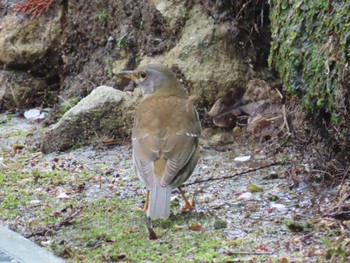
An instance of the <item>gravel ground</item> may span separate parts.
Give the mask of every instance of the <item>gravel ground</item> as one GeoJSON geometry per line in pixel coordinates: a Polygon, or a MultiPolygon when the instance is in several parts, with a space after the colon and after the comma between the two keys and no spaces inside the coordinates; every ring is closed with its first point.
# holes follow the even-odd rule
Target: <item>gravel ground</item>
{"type": "MultiPolygon", "coordinates": [[[[218,222],[227,225],[224,231],[229,241],[244,240],[246,250],[256,254],[288,255],[289,262],[316,261],[325,253],[325,247],[322,243],[322,238],[325,230],[326,221],[320,217],[315,207],[315,203],[318,199],[311,186],[302,179],[307,177],[312,156],[298,152],[292,147],[282,147],[274,143],[262,144],[257,144],[242,136],[233,139],[232,143],[227,144],[217,143],[205,138],[202,141],[203,147],[199,163],[194,173],[185,184],[184,188],[189,196],[193,196],[196,204],[196,212],[209,214],[218,222]],[[287,226],[289,222],[298,222],[306,228],[308,224],[313,225],[311,229],[303,231],[287,226]],[[251,156],[248,161],[234,161],[238,156],[251,156]]],[[[37,151],[35,147],[38,143],[40,138],[40,123],[18,118],[8,119],[5,114],[0,116],[0,132],[1,136],[0,143],[2,152],[12,151],[16,150],[17,145],[25,145],[25,150],[30,151],[26,169],[50,170],[59,168],[74,172],[87,171],[98,178],[85,186],[86,193],[91,199],[103,196],[117,195],[123,198],[136,200],[140,207],[143,207],[145,189],[134,174],[132,167],[130,145],[121,145],[110,147],[96,147],[88,146],[62,153],[52,153],[45,155],[37,151]]],[[[174,190],[173,201],[182,202],[178,192],[174,190]]],[[[19,151],[13,158],[19,158],[23,152],[19,151]]],[[[4,166],[3,157],[0,156],[0,165],[4,166]]],[[[234,253],[228,249],[224,253],[234,253]]],[[[252,255],[247,255],[247,260],[252,255]]]]}

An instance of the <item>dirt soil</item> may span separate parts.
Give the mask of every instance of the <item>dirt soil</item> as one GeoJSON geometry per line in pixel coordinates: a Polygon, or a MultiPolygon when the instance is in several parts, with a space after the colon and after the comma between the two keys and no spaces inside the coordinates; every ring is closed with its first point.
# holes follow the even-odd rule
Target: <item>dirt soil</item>
{"type": "Polygon", "coordinates": [[[140,58],[145,55],[158,55],[171,48],[174,44],[177,37],[177,33],[170,29],[168,25],[153,6],[148,4],[147,1],[136,1],[124,0],[122,1],[99,1],[99,3],[82,1],[68,1],[67,23],[63,33],[61,44],[62,54],[62,66],[60,70],[61,86],[63,91],[62,96],[82,98],[89,94],[94,88],[102,83],[120,88],[127,85],[122,82],[116,85],[117,79],[112,75],[113,61],[127,59],[126,68],[135,68],[140,58]]]}
{"type": "MultiPolygon", "coordinates": [[[[119,221],[127,220],[130,213],[134,216],[127,229],[123,231],[120,238],[136,233],[141,243],[133,244],[143,257],[139,255],[144,261],[163,262],[163,253],[174,260],[204,262],[241,261],[260,262],[343,262],[349,259],[349,221],[340,221],[320,215],[335,194],[337,189],[319,190],[321,183],[307,179],[312,172],[312,164],[315,159],[312,154],[299,152],[291,141],[285,141],[283,145],[276,142],[260,144],[254,143],[244,134],[235,137],[230,134],[232,141],[224,144],[204,137],[201,142],[203,147],[198,166],[184,187],[188,195],[194,198],[196,210],[189,213],[180,213],[180,207],[183,203],[179,192],[173,191],[172,214],[169,220],[156,220],[153,228],[158,236],[157,240],[149,241],[142,219],[134,222],[144,214],[138,210],[143,207],[145,190],[132,169],[130,142],[109,146],[103,144],[75,149],[70,151],[45,155],[36,149],[43,128],[38,122],[1,114],[0,119],[0,188],[1,222],[72,262],[79,260],[87,262],[114,262],[107,247],[115,242],[113,235],[106,240],[94,236],[95,230],[104,224],[114,224],[107,218],[119,214],[119,221]],[[101,214],[94,213],[89,215],[89,205],[114,199],[101,214]],[[92,229],[86,228],[88,238],[82,245],[80,240],[85,220],[94,222],[92,229]],[[185,232],[194,243],[179,255],[185,239],[185,232]],[[142,242],[154,242],[151,246],[158,245],[151,250],[156,254],[148,255],[142,242]],[[101,256],[86,256],[101,248],[101,241],[107,248],[97,253],[101,256]],[[235,161],[235,157],[250,156],[246,161],[235,161]],[[210,249],[201,247],[202,242],[207,242],[210,249]],[[162,246],[174,242],[164,252],[162,246]],[[116,207],[115,199],[124,206],[116,207]],[[76,234],[72,229],[80,229],[76,234]]],[[[122,251],[117,254],[118,261],[135,262],[131,251],[122,251]]],[[[114,232],[110,225],[107,230],[114,232]]]]}

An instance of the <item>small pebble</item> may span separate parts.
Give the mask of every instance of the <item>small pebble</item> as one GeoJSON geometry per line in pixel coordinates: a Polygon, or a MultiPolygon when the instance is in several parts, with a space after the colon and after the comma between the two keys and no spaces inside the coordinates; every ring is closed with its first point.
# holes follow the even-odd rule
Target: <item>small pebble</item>
{"type": "Polygon", "coordinates": [[[236,157],[235,156],[234,161],[239,162],[245,162],[250,160],[251,158],[250,154],[249,156],[242,156],[236,157]]]}
{"type": "Polygon", "coordinates": [[[30,203],[31,204],[33,205],[41,203],[40,202],[40,200],[34,199],[36,200],[31,200],[30,203]]]}
{"type": "Polygon", "coordinates": [[[288,209],[285,205],[281,204],[272,203],[271,206],[273,208],[279,211],[286,211],[288,209]]]}
{"type": "Polygon", "coordinates": [[[246,192],[237,197],[237,200],[248,200],[252,199],[252,195],[253,196],[251,192],[246,192]]]}

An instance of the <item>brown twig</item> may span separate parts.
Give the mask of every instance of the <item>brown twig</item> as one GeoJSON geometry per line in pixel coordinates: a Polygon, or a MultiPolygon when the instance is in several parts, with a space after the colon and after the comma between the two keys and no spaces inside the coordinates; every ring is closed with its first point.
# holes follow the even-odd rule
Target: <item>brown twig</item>
{"type": "Polygon", "coordinates": [[[43,227],[41,227],[32,232],[27,238],[29,238],[35,236],[43,236],[47,234],[45,233],[52,231],[52,230],[56,231],[60,229],[63,226],[71,224],[75,217],[83,211],[84,207],[83,205],[73,209],[73,211],[62,220],[53,224],[43,227]]]}
{"type": "Polygon", "coordinates": [[[337,199],[333,201],[322,215],[324,217],[332,217],[341,220],[350,220],[350,204],[348,201],[350,198],[350,187],[345,185],[345,179],[347,176],[349,171],[349,167],[347,167],[344,173],[344,175],[341,182],[337,196],[337,199]]]}
{"type": "Polygon", "coordinates": [[[291,135],[290,129],[288,123],[286,110],[285,105],[284,103],[282,107],[283,119],[283,123],[281,129],[282,131],[285,126],[287,131],[286,133],[288,137],[289,136],[291,135]]]}
{"type": "Polygon", "coordinates": [[[257,171],[263,169],[274,166],[283,165],[289,164],[286,162],[274,162],[269,164],[255,168],[251,168],[245,171],[241,172],[235,173],[231,175],[220,177],[217,178],[213,177],[203,180],[196,180],[196,181],[184,184],[181,186],[187,186],[199,183],[203,183],[205,182],[222,180],[229,179],[242,175],[257,171]]]}
{"type": "Polygon", "coordinates": [[[240,10],[237,14],[236,17],[236,19],[239,19],[241,14],[248,5],[250,4],[251,0],[248,1],[242,5],[241,9],[240,10]]]}
{"type": "Polygon", "coordinates": [[[225,251],[227,255],[239,255],[237,254],[246,255],[271,255],[275,253],[270,252],[256,252],[240,251],[234,251],[226,249],[226,251],[225,251]]]}

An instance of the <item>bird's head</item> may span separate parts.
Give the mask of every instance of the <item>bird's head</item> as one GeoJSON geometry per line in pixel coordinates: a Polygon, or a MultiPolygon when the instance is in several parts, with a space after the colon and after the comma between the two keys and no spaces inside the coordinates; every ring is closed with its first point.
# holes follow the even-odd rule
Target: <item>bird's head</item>
{"type": "Polygon", "coordinates": [[[181,89],[181,86],[174,73],[168,68],[162,65],[156,64],[151,64],[149,65],[141,66],[134,70],[123,70],[118,73],[117,72],[117,76],[130,79],[140,86],[143,96],[147,95],[152,94],[160,90],[168,90],[181,89]]]}

